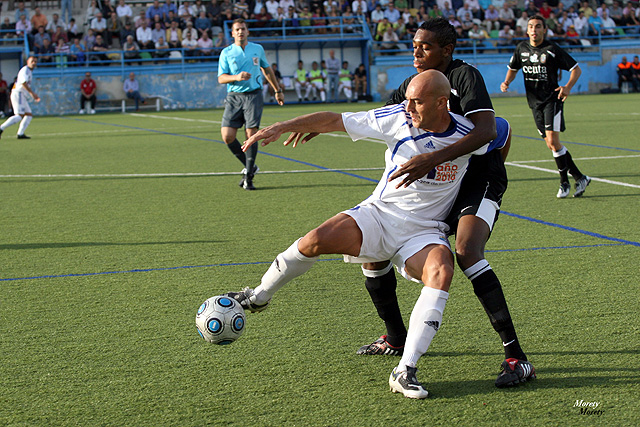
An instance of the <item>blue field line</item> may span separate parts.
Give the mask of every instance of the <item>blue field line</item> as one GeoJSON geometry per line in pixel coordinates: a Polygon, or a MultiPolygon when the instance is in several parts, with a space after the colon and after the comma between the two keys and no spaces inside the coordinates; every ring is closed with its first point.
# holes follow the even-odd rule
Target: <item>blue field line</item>
{"type": "MultiPolygon", "coordinates": [[[[564,144],[568,144],[585,146],[610,149],[622,151],[640,152],[640,150],[636,149],[616,147],[607,146],[603,145],[592,144],[576,142],[572,142],[563,140],[562,143],[564,144]]],[[[512,135],[515,137],[534,140],[539,141],[545,141],[540,137],[535,137],[519,135],[512,135]]]]}
{"type": "Polygon", "coordinates": [[[545,221],[537,219],[504,211],[501,211],[501,213],[515,218],[522,219],[536,223],[540,224],[554,227],[598,238],[617,242],[628,245],[636,246],[640,247],[640,242],[631,241],[612,237],[584,230],[578,229],[574,227],[566,226],[545,221]]]}
{"type": "MultiPolygon", "coordinates": [[[[244,262],[226,263],[202,265],[195,265],[171,267],[165,267],[138,269],[125,270],[101,272],[87,273],[74,273],[55,275],[46,275],[0,279],[1,282],[42,279],[81,277],[86,277],[103,275],[122,274],[161,271],[165,271],[186,269],[207,268],[253,265],[262,265],[271,264],[273,261],[256,261],[254,262],[244,262]]],[[[528,251],[549,250],[602,247],[609,246],[621,246],[625,243],[613,243],[609,244],[600,244],[572,246],[542,247],[511,249],[488,250],[484,252],[498,253],[505,252],[515,252],[528,251]]],[[[325,259],[319,259],[318,262],[339,261],[343,261],[343,258],[329,258],[325,259]]]]}

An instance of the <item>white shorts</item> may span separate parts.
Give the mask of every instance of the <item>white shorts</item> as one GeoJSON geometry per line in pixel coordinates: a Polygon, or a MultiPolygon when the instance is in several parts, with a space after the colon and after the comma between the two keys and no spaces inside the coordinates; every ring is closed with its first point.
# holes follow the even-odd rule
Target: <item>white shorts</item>
{"type": "Polygon", "coordinates": [[[324,83],[322,82],[311,82],[312,87],[316,87],[315,88],[322,91],[324,88],[324,83]]]}
{"type": "Polygon", "coordinates": [[[20,90],[15,90],[11,92],[10,97],[14,114],[19,115],[23,115],[27,113],[32,113],[27,99],[27,95],[24,95],[20,90]]]}
{"type": "Polygon", "coordinates": [[[393,262],[404,277],[410,280],[418,281],[408,275],[405,270],[405,261],[427,246],[434,244],[443,245],[452,250],[445,233],[448,228],[444,222],[434,221],[426,221],[419,223],[405,214],[383,202],[376,200],[371,202],[365,202],[351,209],[342,212],[355,220],[363,235],[362,245],[358,257],[344,255],[344,261],[351,263],[379,262],[389,260],[393,262]]]}
{"type": "Polygon", "coordinates": [[[349,79],[349,81],[340,81],[339,84],[339,88],[346,87],[346,88],[350,88],[352,87],[352,83],[349,79]]]}

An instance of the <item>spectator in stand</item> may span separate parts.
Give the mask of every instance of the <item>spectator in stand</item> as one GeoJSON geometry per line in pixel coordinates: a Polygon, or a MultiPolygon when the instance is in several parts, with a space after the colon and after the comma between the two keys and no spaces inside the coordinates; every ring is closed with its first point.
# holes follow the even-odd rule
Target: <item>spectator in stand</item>
{"type": "Polygon", "coordinates": [[[149,22],[153,21],[155,16],[158,15],[161,19],[163,16],[163,6],[161,6],[159,0],[154,0],[152,5],[151,5],[146,9],[145,16],[149,22]]]}
{"type": "Polygon", "coordinates": [[[632,11],[634,9],[630,8],[629,9],[625,8],[623,14],[621,22],[621,26],[625,27],[624,30],[626,34],[637,34],[640,32],[640,28],[636,27],[640,25],[640,23],[632,11]]]}
{"type": "Polygon", "coordinates": [[[192,31],[186,32],[186,38],[182,42],[182,46],[184,50],[184,56],[190,58],[194,58],[199,55],[198,46],[198,41],[194,38],[195,30],[192,31]]]}
{"type": "Polygon", "coordinates": [[[377,24],[381,22],[384,19],[385,15],[381,5],[378,3],[376,3],[375,8],[371,13],[371,15],[370,19],[372,23],[377,24]]]}
{"type": "Polygon", "coordinates": [[[419,27],[419,26],[415,18],[416,17],[410,16],[408,21],[405,25],[405,29],[406,33],[404,39],[412,41],[419,27]]]}
{"type": "Polygon", "coordinates": [[[368,15],[369,9],[366,1],[364,0],[353,0],[351,7],[353,11],[359,11],[364,15],[368,15]]]}
{"type": "Polygon", "coordinates": [[[125,40],[125,41],[122,45],[122,49],[124,53],[124,58],[127,64],[131,66],[133,61],[138,60],[140,65],[142,65],[139,45],[137,43],[132,35],[128,35],[125,40]]]}
{"type": "Polygon", "coordinates": [[[468,40],[468,36],[467,32],[463,30],[462,26],[453,27],[456,31],[457,41],[456,46],[456,50],[470,52],[473,48],[473,41],[468,40]]]}
{"type": "MultiPolygon", "coordinates": [[[[336,34],[340,32],[340,19],[337,13],[338,12],[333,11],[328,14],[329,20],[328,19],[329,31],[332,33],[336,34]]],[[[290,25],[291,20],[288,20],[288,24],[286,25],[290,25]]],[[[291,14],[292,13],[292,9],[290,9],[289,13],[291,14]]],[[[296,20],[292,22],[297,22],[297,20],[296,20]]]]}
{"type": "Polygon", "coordinates": [[[164,4],[162,6],[162,17],[163,21],[167,21],[168,18],[169,20],[169,14],[172,12],[177,18],[178,13],[178,9],[172,0],[166,0],[164,4]]]}
{"type": "Polygon", "coordinates": [[[52,63],[54,60],[55,49],[51,42],[51,38],[44,38],[41,46],[35,48],[35,53],[38,58],[38,63],[52,63]]]}
{"type": "Polygon", "coordinates": [[[16,23],[21,20],[21,18],[23,15],[28,22],[29,20],[29,12],[25,7],[25,5],[23,1],[19,1],[21,2],[17,2],[17,6],[15,10],[15,21],[16,23]]]}
{"type": "Polygon", "coordinates": [[[595,13],[593,13],[587,20],[589,28],[589,35],[592,36],[598,36],[603,33],[602,32],[602,18],[600,17],[595,13]]]}
{"type": "Polygon", "coordinates": [[[569,28],[569,27],[574,25],[573,19],[570,18],[568,12],[564,11],[560,17],[559,16],[558,22],[565,34],[566,34],[569,28]]]}
{"type": "Polygon", "coordinates": [[[514,45],[516,45],[521,41],[525,40],[527,37],[526,33],[523,31],[521,27],[516,27],[514,30],[514,45]]]}
{"type": "Polygon", "coordinates": [[[113,3],[116,1],[114,0],[105,0],[101,3],[103,3],[102,12],[104,18],[108,21],[112,16],[117,20],[117,16],[116,7],[113,3]]]}
{"type": "Polygon", "coordinates": [[[131,20],[127,19],[126,18],[123,24],[123,27],[120,32],[119,39],[120,45],[123,46],[126,41],[128,36],[132,36],[135,40],[136,31],[132,28],[132,25],[131,20]]]}
{"type": "Polygon", "coordinates": [[[55,32],[57,27],[62,27],[63,30],[66,31],[67,27],[65,23],[60,19],[58,14],[54,13],[52,16],[52,20],[47,24],[46,31],[52,34],[55,32]]]}
{"type": "Polygon", "coordinates": [[[93,32],[93,30],[89,28],[83,38],[83,44],[86,52],[90,52],[92,51],[96,41],[96,37],[93,32]]]}
{"type": "Polygon", "coordinates": [[[456,12],[456,17],[458,21],[462,22],[466,19],[470,21],[472,18],[472,11],[470,6],[468,2],[465,2],[462,8],[458,9],[456,12]]]}
{"type": "Polygon", "coordinates": [[[434,4],[432,8],[429,10],[428,15],[431,18],[439,18],[443,17],[443,13],[438,4],[434,4]]]}
{"type": "MultiPolygon", "coordinates": [[[[219,20],[221,13],[221,9],[219,4],[217,0],[211,0],[206,6],[207,17],[211,20],[213,26],[222,26],[219,20]]],[[[255,3],[257,4],[262,4],[261,0],[255,3]]],[[[256,9],[259,10],[261,9],[256,9]]]]}
{"type": "Polygon", "coordinates": [[[576,32],[581,36],[579,37],[587,37],[589,33],[589,27],[588,20],[585,16],[583,11],[579,11],[578,18],[574,19],[574,24],[576,32]]]}
{"type": "Polygon", "coordinates": [[[51,44],[51,38],[50,34],[45,31],[45,28],[46,27],[42,26],[38,28],[36,33],[33,37],[33,43],[35,48],[41,48],[43,45],[44,40],[48,40],[51,44]]]}
{"type": "Polygon", "coordinates": [[[59,38],[56,45],[55,50],[56,55],[59,57],[61,62],[65,63],[67,62],[70,51],[70,46],[61,38],[59,38]]]}
{"type": "Polygon", "coordinates": [[[601,20],[602,18],[602,33],[603,35],[612,36],[618,33],[616,31],[615,29],[616,25],[613,19],[609,17],[609,13],[607,10],[603,10],[601,20]]]}
{"type": "Polygon", "coordinates": [[[253,24],[253,28],[259,29],[255,32],[259,36],[263,36],[268,33],[262,31],[261,29],[267,28],[271,26],[271,21],[273,18],[271,14],[269,14],[265,6],[262,6],[259,13],[255,14],[253,19],[257,19],[255,20],[259,21],[253,24]]]}
{"type": "Polygon", "coordinates": [[[147,27],[146,21],[143,21],[140,27],[136,31],[136,39],[139,45],[142,50],[149,50],[154,49],[155,45],[152,37],[152,33],[151,29],[147,27]]]}
{"type": "Polygon", "coordinates": [[[117,17],[120,21],[123,26],[127,20],[133,20],[133,12],[131,7],[125,3],[125,0],[119,0],[119,4],[116,8],[116,13],[117,17]]]}
{"type": "Polygon", "coordinates": [[[134,18],[134,25],[136,29],[136,30],[141,27],[144,22],[148,26],[150,25],[151,21],[147,20],[146,16],[146,12],[142,9],[139,14],[139,15],[134,18]]]}
{"type": "Polygon", "coordinates": [[[394,29],[398,29],[399,23],[401,16],[400,12],[395,7],[394,3],[390,2],[385,12],[384,11],[384,15],[392,25],[394,29]]]}
{"type": "MultiPolygon", "coordinates": [[[[246,2],[246,0],[237,0],[234,5],[233,10],[233,14],[238,16],[241,18],[245,19],[249,19],[249,6],[246,2]]],[[[284,11],[285,10],[289,9],[283,7],[284,11]]],[[[293,8],[293,1],[291,5],[293,8]]]]}
{"type": "Polygon", "coordinates": [[[485,41],[489,39],[489,35],[485,29],[481,26],[474,22],[471,28],[468,32],[468,37],[475,41],[476,47],[479,53],[483,53],[484,51],[485,41]]]}
{"type": "Polygon", "coordinates": [[[381,49],[388,50],[397,50],[401,48],[398,44],[400,38],[392,26],[388,26],[384,32],[381,45],[381,49]]]}
{"type": "Polygon", "coordinates": [[[466,12],[463,19],[459,21],[463,29],[468,32],[472,27],[475,22],[470,14],[466,12]]]}
{"type": "Polygon", "coordinates": [[[534,1],[529,1],[529,2],[525,10],[529,16],[534,16],[538,14],[538,12],[539,8],[535,5],[534,1]]]}
{"type": "Polygon", "coordinates": [[[503,26],[508,25],[513,29],[516,25],[516,20],[514,12],[509,3],[505,3],[499,10],[499,22],[502,28],[503,26]]]}
{"type": "Polygon", "coordinates": [[[157,64],[163,59],[169,57],[170,53],[170,47],[162,35],[155,43],[155,50],[153,53],[153,57],[157,59],[154,63],[157,64]]]}
{"type": "Polygon", "coordinates": [[[172,49],[179,49],[181,46],[181,42],[183,37],[182,32],[178,25],[178,21],[173,21],[170,27],[166,30],[165,35],[165,39],[171,50],[172,49]]]}
{"type": "Polygon", "coordinates": [[[354,74],[354,83],[355,89],[354,98],[357,94],[357,100],[365,100],[367,92],[367,75],[365,66],[361,63],[355,71],[354,74]]]}
{"type": "Polygon", "coordinates": [[[85,55],[86,49],[81,43],[79,38],[75,37],[71,46],[70,45],[70,50],[69,61],[74,65],[80,65],[84,63],[86,58],[86,53],[85,55]]]}
{"type": "Polygon", "coordinates": [[[35,12],[31,19],[31,24],[33,29],[32,32],[39,28],[41,26],[45,28],[45,30],[48,24],[48,21],[45,15],[41,13],[41,11],[39,7],[35,7],[35,12]]]}
{"type": "Polygon", "coordinates": [[[525,35],[526,33],[528,24],[529,16],[527,12],[523,11],[520,17],[516,22],[516,28],[520,28],[525,35]]]}
{"type": "Polygon", "coordinates": [[[103,17],[102,12],[98,12],[95,18],[91,22],[90,28],[93,30],[96,36],[101,35],[104,39],[107,35],[107,21],[103,17]]]}
{"type": "Polygon", "coordinates": [[[211,22],[207,16],[206,17],[206,12],[200,12],[200,13],[199,17],[195,19],[194,26],[198,32],[198,35],[201,36],[205,32],[207,32],[210,36],[211,32],[211,26],[212,28],[211,22]]]}
{"type": "Polygon", "coordinates": [[[6,38],[8,39],[13,38],[16,36],[14,31],[16,30],[15,24],[11,23],[9,18],[5,17],[3,22],[0,26],[0,30],[4,31],[0,34],[0,38],[6,38]]]}
{"type": "Polygon", "coordinates": [[[588,1],[584,1],[583,0],[582,5],[579,9],[579,12],[584,12],[584,16],[588,19],[593,15],[595,14],[594,10],[591,7],[588,1]]]}
{"type": "Polygon", "coordinates": [[[547,2],[543,2],[538,12],[543,18],[548,19],[550,15],[553,11],[552,9],[547,2]]]}
{"type": "Polygon", "coordinates": [[[139,84],[135,77],[135,73],[130,71],[129,78],[125,80],[123,86],[123,90],[127,98],[135,100],[135,110],[138,111],[139,109],[139,104],[146,104],[145,98],[140,94],[139,89],[139,84]]]}
{"type": "Polygon", "coordinates": [[[277,11],[280,6],[278,1],[276,0],[268,0],[265,2],[265,6],[267,10],[267,11],[270,15],[275,17],[277,13],[277,11]]]}
{"type": "Polygon", "coordinates": [[[197,30],[193,27],[193,23],[190,21],[188,21],[186,27],[183,31],[182,36],[183,34],[183,45],[185,40],[187,39],[189,35],[191,35],[193,40],[197,42],[197,41],[199,37],[197,30]]]}
{"type": "Polygon", "coordinates": [[[96,18],[98,13],[102,13],[98,7],[97,2],[96,0],[91,0],[90,4],[89,5],[85,14],[85,23],[90,26],[90,25],[94,18],[96,18]]]}
{"type": "Polygon", "coordinates": [[[556,17],[554,12],[551,12],[548,18],[544,19],[548,29],[556,36],[563,36],[564,32],[556,17]]]}
{"type": "Polygon", "coordinates": [[[109,65],[110,60],[105,53],[110,49],[106,42],[102,36],[98,34],[95,37],[95,42],[92,49],[93,54],[92,59],[99,62],[93,64],[93,65],[109,65]]]}
{"type": "Polygon", "coordinates": [[[79,31],[75,18],[71,18],[67,29],[67,35],[69,40],[73,40],[75,38],[81,38],[83,33],[79,31]]]}
{"type": "Polygon", "coordinates": [[[224,35],[224,32],[219,32],[215,40],[214,45],[216,52],[220,51],[225,47],[228,45],[224,35]]]}
{"type": "Polygon", "coordinates": [[[193,11],[192,16],[196,17],[200,16],[200,12],[205,12],[206,14],[206,7],[203,3],[202,0],[195,0],[194,4],[193,5],[193,11]]]}
{"type": "Polygon", "coordinates": [[[327,34],[327,29],[326,27],[327,23],[326,19],[320,19],[326,17],[322,12],[321,7],[316,7],[313,13],[312,18],[313,18],[312,22],[312,26],[317,27],[314,29],[316,34],[327,34]]]}
{"type": "Polygon", "coordinates": [[[122,29],[122,25],[115,12],[110,14],[107,20],[107,41],[109,45],[112,45],[114,39],[119,40],[120,33],[122,29]]]}
{"type": "MultiPolygon", "coordinates": [[[[502,47],[511,46],[514,44],[514,32],[509,25],[505,25],[499,32],[498,36],[499,38],[497,44],[498,48],[502,47]]],[[[499,53],[503,50],[499,49],[499,53]]]]}
{"type": "Polygon", "coordinates": [[[574,25],[570,25],[567,30],[565,35],[565,39],[569,45],[579,45],[581,44],[579,39],[580,35],[576,30],[575,26],[574,25]]]}
{"type": "Polygon", "coordinates": [[[483,24],[486,28],[489,33],[493,30],[500,30],[500,21],[499,23],[500,14],[498,10],[491,4],[490,4],[488,8],[485,12],[483,24]]]}
{"type": "Polygon", "coordinates": [[[58,26],[55,31],[51,37],[52,43],[53,44],[57,46],[58,44],[58,40],[63,40],[64,44],[68,44],[69,40],[66,32],[64,31],[63,31],[62,27],[58,26]]]}
{"type": "Polygon", "coordinates": [[[166,28],[170,28],[172,23],[175,22],[180,26],[181,21],[177,14],[172,11],[169,11],[166,17],[163,22],[163,27],[166,28]]]}
{"type": "Polygon", "coordinates": [[[299,15],[300,23],[301,27],[307,27],[302,29],[302,33],[305,34],[310,34],[311,30],[307,28],[311,26],[311,22],[312,14],[309,9],[309,6],[305,5],[304,5],[299,15]]]}
{"type": "Polygon", "coordinates": [[[90,114],[95,114],[96,97],[97,87],[96,83],[91,77],[91,72],[85,72],[85,79],[81,80],[80,89],[81,94],[80,99],[80,107],[79,114],[85,114],[85,111],[90,114]],[[85,110],[86,104],[88,101],[90,104],[90,109],[85,110]]]}
{"type": "Polygon", "coordinates": [[[213,54],[213,46],[214,48],[213,40],[209,37],[208,32],[204,31],[199,39],[198,38],[197,44],[200,51],[200,56],[208,57],[202,59],[203,62],[212,60],[210,58],[213,54]]]}
{"type": "Polygon", "coordinates": [[[448,20],[449,20],[456,17],[456,11],[452,8],[450,3],[449,1],[445,1],[444,3],[444,7],[441,8],[442,12],[442,17],[448,20]]]}
{"type": "Polygon", "coordinates": [[[194,16],[193,12],[196,10],[192,8],[192,7],[189,1],[184,1],[180,6],[178,10],[178,14],[183,23],[183,27],[188,21],[192,21],[195,19],[194,16]]]}
{"type": "Polygon", "coordinates": [[[607,3],[603,2],[604,3],[600,3],[599,7],[596,8],[595,13],[602,18],[603,16],[603,12],[609,12],[607,3]]]}
{"type": "Polygon", "coordinates": [[[155,45],[161,37],[164,39],[165,35],[165,30],[160,22],[156,22],[154,27],[151,31],[151,39],[155,45]]]}

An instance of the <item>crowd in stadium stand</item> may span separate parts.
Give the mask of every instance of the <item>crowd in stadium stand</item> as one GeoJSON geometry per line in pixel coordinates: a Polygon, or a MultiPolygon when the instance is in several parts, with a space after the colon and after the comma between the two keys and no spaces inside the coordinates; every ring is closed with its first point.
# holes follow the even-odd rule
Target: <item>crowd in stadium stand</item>
{"type": "Polygon", "coordinates": [[[38,55],[41,63],[52,62],[56,56],[64,56],[69,62],[83,63],[88,58],[108,63],[110,51],[123,51],[124,58],[133,61],[141,58],[141,52],[147,52],[158,63],[167,58],[172,50],[181,50],[191,60],[214,60],[221,49],[230,43],[222,31],[224,21],[239,18],[259,20],[251,24],[255,37],[279,34],[279,29],[287,26],[287,34],[313,35],[355,31],[356,24],[368,24],[380,49],[405,49],[411,45],[401,41],[410,41],[421,23],[429,17],[445,17],[455,27],[461,40],[460,47],[470,46],[475,41],[493,40],[495,46],[508,48],[526,37],[527,18],[535,14],[542,15],[546,20],[550,37],[572,44],[580,44],[580,38],[620,34],[619,26],[625,34],[639,34],[640,8],[637,1],[607,0],[603,1],[555,0],[510,1],[504,0],[377,0],[238,0],[182,1],[178,7],[173,0],[157,1],[135,10],[123,0],[101,2],[102,8],[93,0],[84,14],[65,22],[55,13],[48,17],[37,7],[33,10],[26,9],[24,2],[17,2],[13,16],[4,16],[1,29],[16,31],[0,33],[3,38],[27,36],[31,50],[38,55]]]}

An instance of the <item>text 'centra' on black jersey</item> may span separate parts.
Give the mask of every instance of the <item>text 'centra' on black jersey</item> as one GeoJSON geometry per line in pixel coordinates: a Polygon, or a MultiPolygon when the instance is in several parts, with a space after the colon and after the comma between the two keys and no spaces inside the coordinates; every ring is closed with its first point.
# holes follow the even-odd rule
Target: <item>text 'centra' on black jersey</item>
{"type": "Polygon", "coordinates": [[[557,98],[558,78],[559,70],[571,71],[579,64],[564,50],[554,43],[546,40],[537,47],[532,46],[529,41],[520,42],[516,48],[509,64],[511,70],[522,70],[524,77],[528,103],[530,108],[536,108],[552,99],[557,98]]]}

